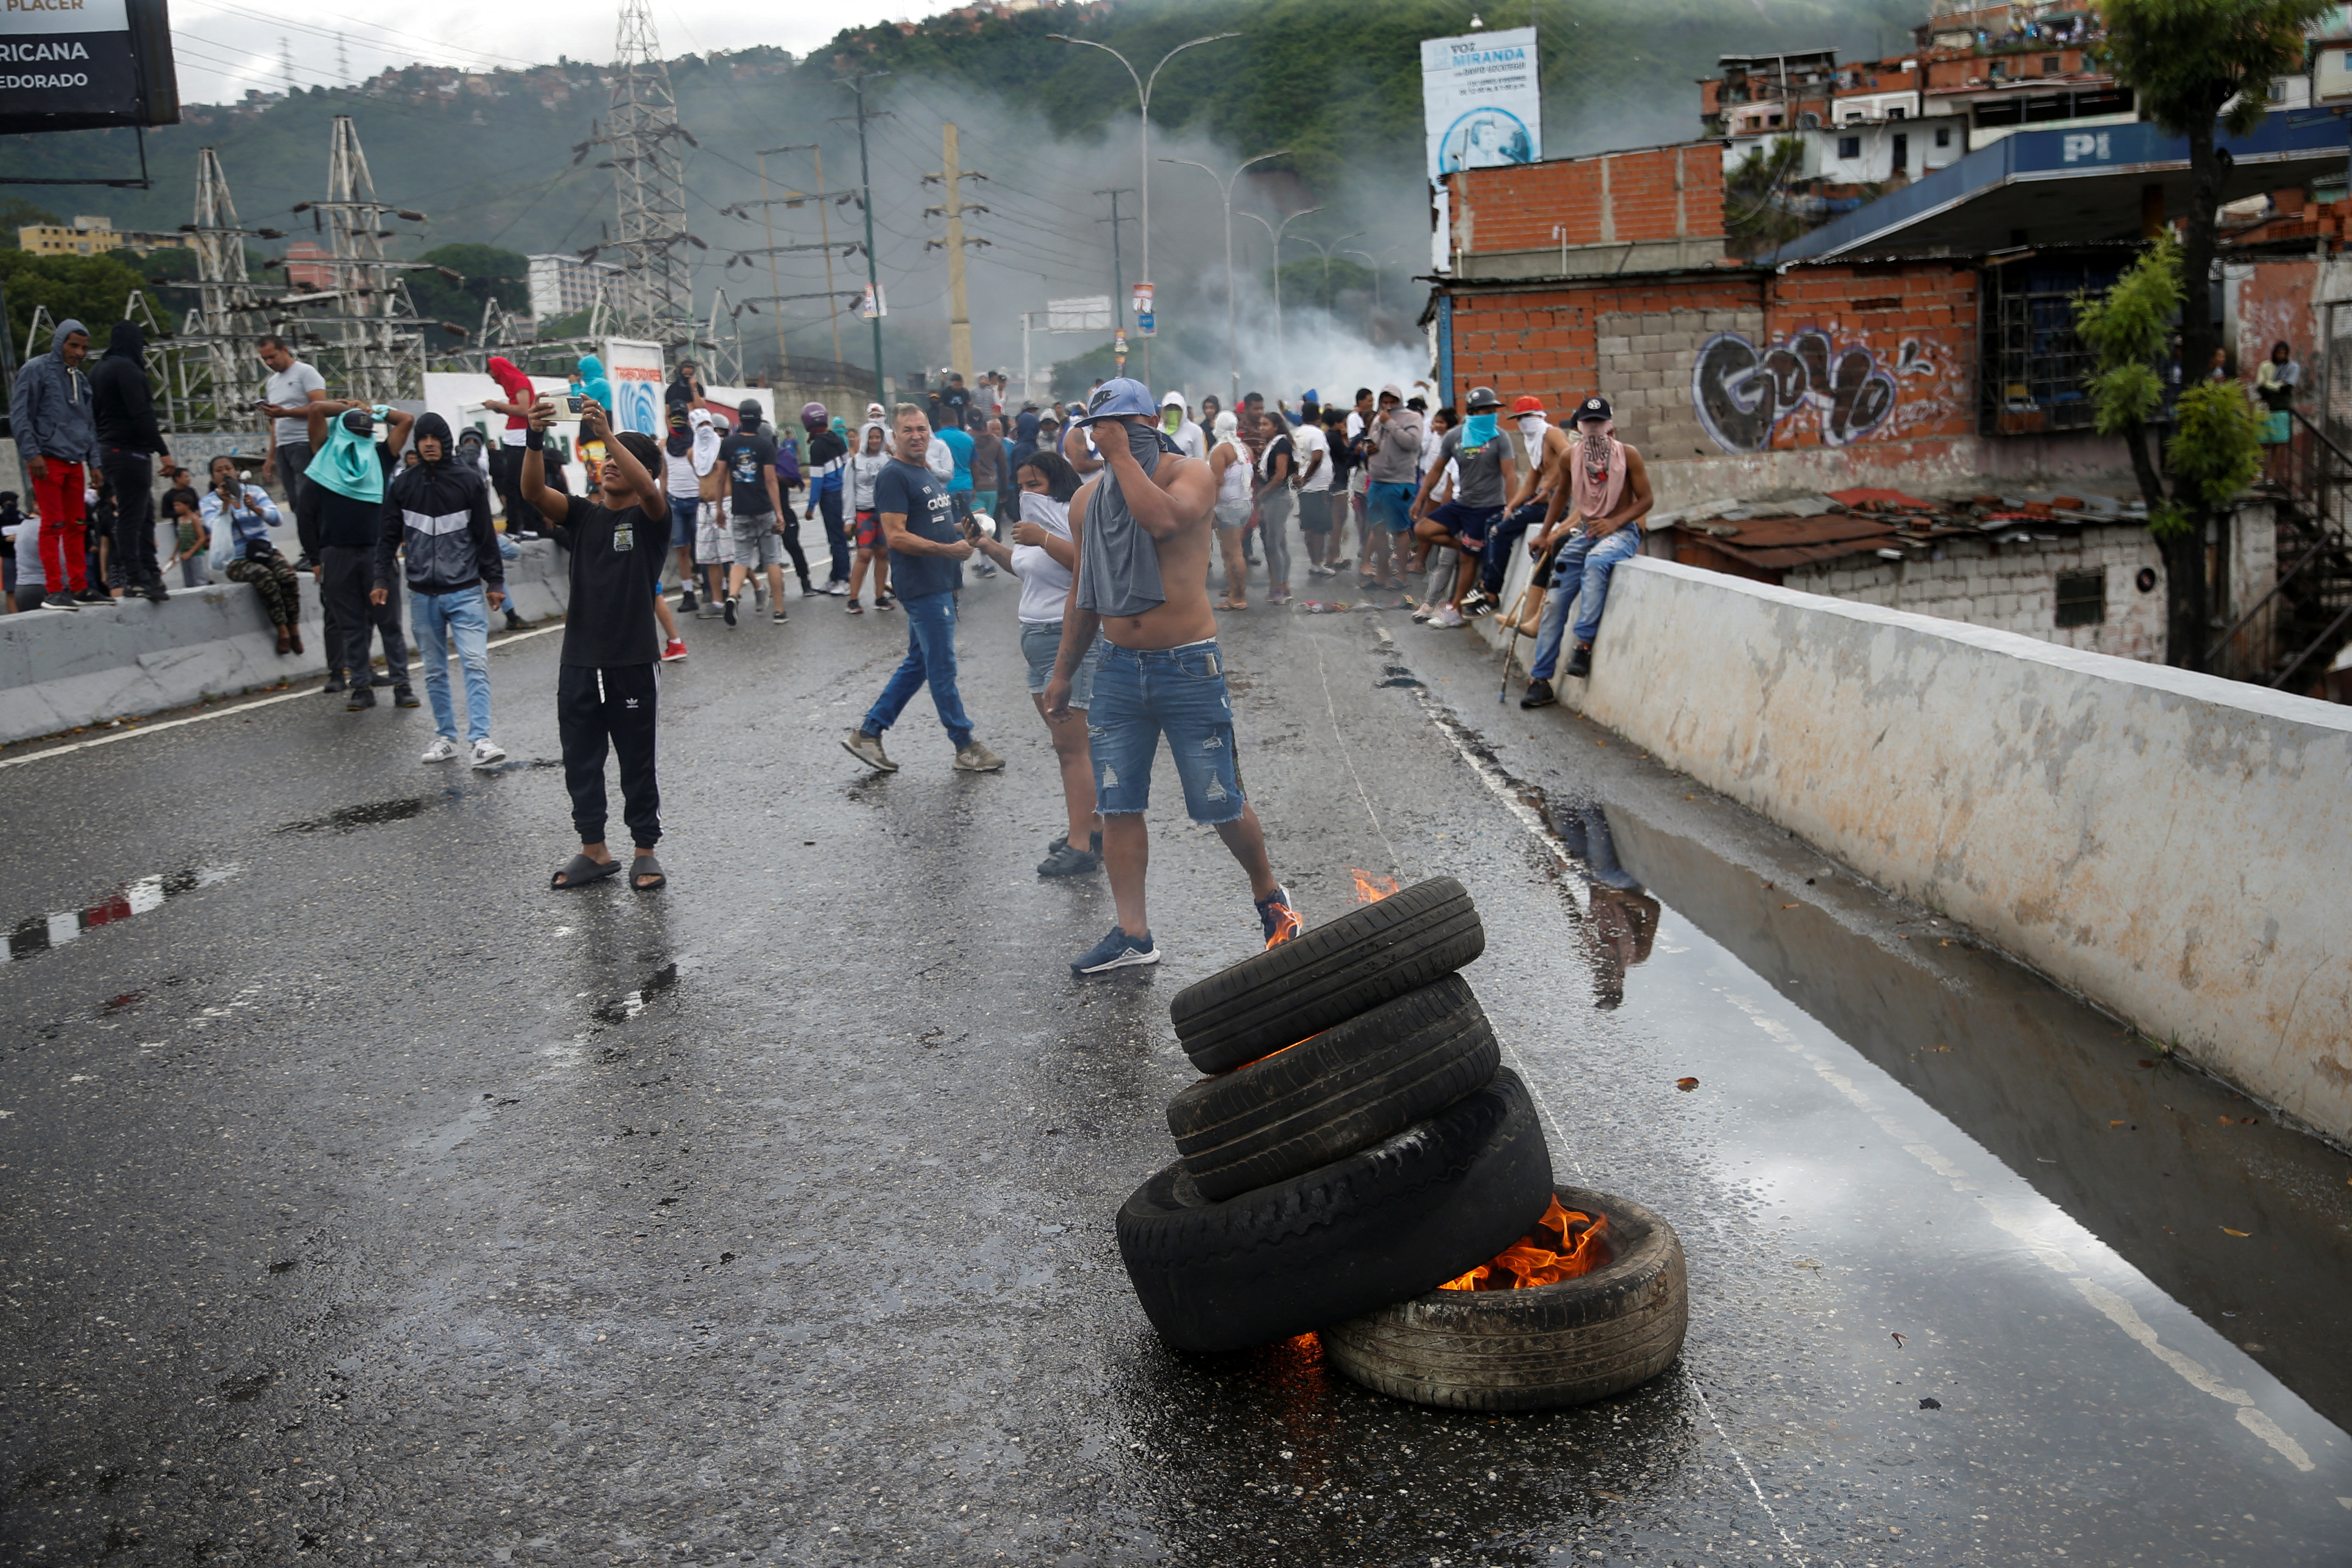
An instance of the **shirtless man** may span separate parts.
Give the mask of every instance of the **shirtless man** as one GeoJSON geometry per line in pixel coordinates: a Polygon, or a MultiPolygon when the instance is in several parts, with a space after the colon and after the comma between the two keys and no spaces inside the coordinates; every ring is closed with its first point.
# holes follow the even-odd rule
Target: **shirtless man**
{"type": "Polygon", "coordinates": [[[1091,426],[1103,468],[1075,496],[1068,520],[1079,550],[1055,669],[1044,696],[1048,722],[1064,721],[1076,669],[1099,635],[1105,641],[1087,722],[1105,854],[1118,919],[1103,941],[1071,963],[1080,975],[1159,962],[1160,954],[1150,934],[1144,896],[1150,847],[1143,818],[1158,743],[1165,734],[1193,821],[1213,826],[1248,875],[1267,946],[1297,935],[1302,925],[1286,891],[1274,878],[1260,824],[1244,795],[1236,763],[1231,704],[1206,586],[1216,482],[1207,463],[1178,453],[1157,431],[1158,408],[1144,384],[1123,376],[1097,388],[1080,422],[1091,426]]]}
{"type": "Polygon", "coordinates": [[[1551,681],[1570,604],[1577,604],[1576,647],[1565,672],[1569,678],[1586,679],[1613,566],[1642,551],[1642,521],[1654,503],[1646,467],[1638,450],[1614,437],[1612,412],[1606,399],[1594,395],[1580,405],[1573,416],[1577,433],[1562,492],[1571,503],[1566,515],[1530,542],[1529,550],[1538,559],[1556,543],[1560,544],[1552,572],[1559,584],[1545,606],[1522,708],[1539,708],[1558,700],[1551,681]]]}

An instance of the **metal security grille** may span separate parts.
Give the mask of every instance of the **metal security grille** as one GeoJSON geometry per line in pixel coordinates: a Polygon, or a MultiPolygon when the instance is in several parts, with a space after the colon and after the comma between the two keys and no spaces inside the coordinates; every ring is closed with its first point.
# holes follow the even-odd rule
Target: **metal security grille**
{"type": "Polygon", "coordinates": [[[2101,570],[2058,572],[2055,585],[2055,626],[2060,628],[2102,625],[2105,619],[2105,575],[2101,570]]]}

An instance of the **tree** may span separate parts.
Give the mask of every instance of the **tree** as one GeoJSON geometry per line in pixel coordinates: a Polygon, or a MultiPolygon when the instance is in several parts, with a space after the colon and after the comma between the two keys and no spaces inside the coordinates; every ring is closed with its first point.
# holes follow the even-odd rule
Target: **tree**
{"type": "Polygon", "coordinates": [[[1772,250],[1805,231],[1806,222],[1790,207],[1784,189],[1801,176],[1805,148],[1798,137],[1780,137],[1751,150],[1724,178],[1723,203],[1726,231],[1737,254],[1752,258],[1772,250]]]}
{"type": "MultiPolygon", "coordinates": [[[[140,272],[117,256],[39,256],[19,250],[0,250],[0,288],[5,288],[9,311],[6,330],[16,352],[22,353],[37,306],[46,306],[52,320],[79,319],[89,328],[97,350],[102,352],[114,323],[121,319],[130,292],[151,288],[140,272]]],[[[159,321],[167,331],[175,326],[175,318],[149,290],[159,321]]],[[[32,344],[34,353],[48,352],[49,343],[44,340],[32,344]]]]}
{"type": "MultiPolygon", "coordinates": [[[[2273,79],[2301,68],[2305,58],[2305,28],[2330,8],[2326,0],[2095,0],[2107,34],[2100,53],[2119,79],[2135,90],[2144,113],[2167,133],[2188,138],[2192,195],[2182,226],[2175,292],[2185,279],[2193,306],[2183,313],[2180,326],[2183,391],[2179,428],[2168,449],[2180,482],[2182,457],[2201,475],[2231,472],[2231,454],[2182,448],[2194,421],[2199,439],[2225,438],[2233,426],[2203,395],[2195,396],[2219,339],[2206,300],[2215,259],[2222,174],[2215,127],[2242,136],[2261,121],[2273,79]]],[[[2149,489],[2151,472],[2139,474],[2168,565],[2168,658],[2176,665],[2200,668],[2210,628],[2203,531],[2215,500],[2189,484],[2189,495],[2161,498],[2177,509],[2158,522],[2159,493],[2149,489]]]]}
{"type": "Polygon", "coordinates": [[[421,317],[442,320],[473,332],[478,328],[485,305],[494,298],[504,310],[521,314],[529,312],[528,258],[523,254],[488,245],[461,243],[443,246],[423,254],[418,259],[459,274],[456,283],[438,271],[415,270],[407,274],[411,295],[421,317]]]}
{"type": "Polygon", "coordinates": [[[2225,507],[2260,471],[2259,420],[2241,384],[2191,380],[2175,401],[2173,435],[2166,446],[2167,473],[2158,473],[2147,440],[2147,426],[2164,406],[2164,383],[2159,372],[2182,297],[2181,247],[2168,234],[2155,241],[2104,296],[2077,295],[2077,332],[2093,351],[2096,367],[2088,383],[2100,433],[2122,437],[2148,508],[2148,528],[2166,555],[2168,574],[2168,662],[2201,669],[2208,638],[2202,584],[2204,529],[2215,512],[2225,507]],[[2197,574],[2198,592],[2187,596],[2178,591],[2177,574],[2185,569],[2197,574]]]}

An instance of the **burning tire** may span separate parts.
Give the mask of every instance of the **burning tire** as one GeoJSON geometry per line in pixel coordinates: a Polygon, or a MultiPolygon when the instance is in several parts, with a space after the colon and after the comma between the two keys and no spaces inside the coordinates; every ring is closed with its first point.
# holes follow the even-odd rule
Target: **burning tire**
{"type": "Polygon", "coordinates": [[[1385,1003],[1294,1046],[1223,1076],[1204,1079],[1180,1093],[1168,1107],[1168,1119],[1186,1170],[1202,1197],[1214,1203],[1286,1180],[1363,1150],[1463,1099],[1491,1079],[1499,1065],[1499,1046],[1467,983],[1455,973],[1385,1003]]]}
{"type": "Polygon", "coordinates": [[[1221,1203],[1207,1200],[1178,1163],[1151,1176],[1122,1206],[1116,1225],[1122,1256],[1137,1295],[1155,1329],[1175,1349],[1203,1352],[1232,1350],[1283,1339],[1426,1291],[1502,1251],[1545,1211],[1551,1191],[1549,1156],[1527,1087],[1508,1069],[1431,1119],[1345,1159],[1221,1203]]]}
{"type": "Polygon", "coordinates": [[[1484,930],[1467,890],[1454,878],[1436,878],[1357,910],[1194,984],[1173,998],[1171,1015],[1180,1043],[1202,1072],[1219,1073],[1283,1049],[1393,998],[1432,984],[1474,961],[1484,952],[1484,930]]]}
{"type": "Polygon", "coordinates": [[[1629,1200],[1582,1189],[1561,1188],[1560,1205],[1607,1217],[1613,1259],[1593,1272],[1548,1285],[1512,1290],[1435,1290],[1325,1329],[1321,1337],[1329,1360],[1352,1379],[1384,1394],[1455,1410],[1509,1411],[1582,1404],[1631,1389],[1663,1373],[1680,1354],[1687,1322],[1686,1273],[1677,1237],[1663,1216],[1629,1200]]]}

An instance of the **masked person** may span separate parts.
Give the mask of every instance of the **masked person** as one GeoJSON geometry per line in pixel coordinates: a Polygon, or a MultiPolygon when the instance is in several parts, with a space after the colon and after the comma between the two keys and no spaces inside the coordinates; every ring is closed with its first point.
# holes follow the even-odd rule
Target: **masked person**
{"type": "Polygon", "coordinates": [[[1186,402],[1180,392],[1171,390],[1163,396],[1160,406],[1160,427],[1182,455],[1205,462],[1208,453],[1208,440],[1202,426],[1188,416],[1186,402]]]}
{"type": "Polygon", "coordinates": [[[486,488],[479,475],[453,454],[448,425],[440,414],[428,412],[416,422],[413,451],[418,461],[391,481],[374,561],[373,605],[383,605],[391,596],[395,555],[405,546],[405,578],[414,626],[437,734],[419,759],[427,764],[449,761],[460,754],[446,660],[454,641],[465,680],[470,765],[484,769],[504,760],[507,753],[491,738],[491,696],[488,661],[488,613],[504,601],[504,568],[486,488]]]}
{"type": "Polygon", "coordinates": [[[674,400],[666,405],[667,435],[663,447],[663,481],[670,510],[669,539],[682,591],[677,609],[687,613],[696,610],[695,576],[698,530],[709,476],[717,461],[719,443],[709,414],[688,402],[674,400]]]}
{"type": "Polygon", "coordinates": [[[482,400],[483,410],[504,418],[491,478],[505,513],[509,531],[521,535],[537,531],[538,517],[520,493],[520,470],[529,413],[539,396],[529,375],[504,356],[491,355],[487,362],[487,372],[500,389],[500,396],[482,400]]]}
{"type": "Polygon", "coordinates": [[[830,574],[824,592],[835,597],[850,595],[850,552],[844,515],[844,479],[849,457],[846,440],[835,429],[824,405],[811,401],[801,409],[802,422],[810,434],[805,472],[808,492],[804,519],[814,521],[822,513],[830,558],[830,574]]]}
{"type": "Polygon", "coordinates": [[[1651,487],[1640,452],[1614,437],[1612,408],[1604,397],[1588,397],[1576,410],[1577,444],[1570,460],[1571,506],[1564,517],[1530,548],[1539,557],[1557,543],[1552,588],[1545,606],[1522,707],[1537,709],[1556,700],[1551,679],[1570,605],[1580,606],[1573,630],[1577,644],[1565,673],[1574,679],[1586,679],[1614,566],[1642,550],[1642,520],[1654,505],[1651,487]]]}
{"type": "Polygon", "coordinates": [[[311,403],[307,413],[313,456],[303,476],[297,527],[332,619],[326,628],[329,668],[348,674],[347,710],[368,710],[378,705],[370,679],[371,631],[381,634],[395,707],[413,708],[422,705],[411,688],[398,605],[373,601],[374,557],[381,535],[385,489],[414,420],[406,412],[353,403],[311,403]]]}
{"type": "Polygon", "coordinates": [[[1060,648],[1045,695],[1045,718],[1055,723],[1070,711],[1077,671],[1098,640],[1103,643],[1088,722],[1097,811],[1104,821],[1104,853],[1118,918],[1103,940],[1071,963],[1080,975],[1160,962],[1145,908],[1149,845],[1144,818],[1156,752],[1164,735],[1193,821],[1213,827],[1247,875],[1267,945],[1290,939],[1301,926],[1288,893],[1273,877],[1262,827],[1241,789],[1231,705],[1206,584],[1215,486],[1207,464],[1175,452],[1160,430],[1148,387],[1121,376],[1097,388],[1086,416],[1103,469],[1076,494],[1069,521],[1079,549],[1060,648]]]}
{"type": "Polygon", "coordinates": [[[1550,422],[1540,398],[1530,395],[1517,398],[1510,412],[1528,462],[1489,540],[1476,591],[1484,605],[1499,607],[1499,596],[1514,547],[1531,527],[1540,533],[1557,520],[1569,490],[1568,464],[1574,444],[1566,431],[1550,422]]]}
{"type": "Polygon", "coordinates": [[[1498,429],[1499,399],[1491,387],[1473,387],[1467,404],[1468,416],[1459,428],[1446,431],[1412,505],[1416,537],[1428,545],[1454,549],[1460,556],[1455,581],[1428,624],[1447,629],[1465,625],[1463,600],[1482,561],[1490,531],[1500,520],[1513,478],[1512,442],[1498,429]],[[1441,506],[1432,504],[1432,494],[1451,463],[1455,470],[1454,499],[1441,506]]]}

